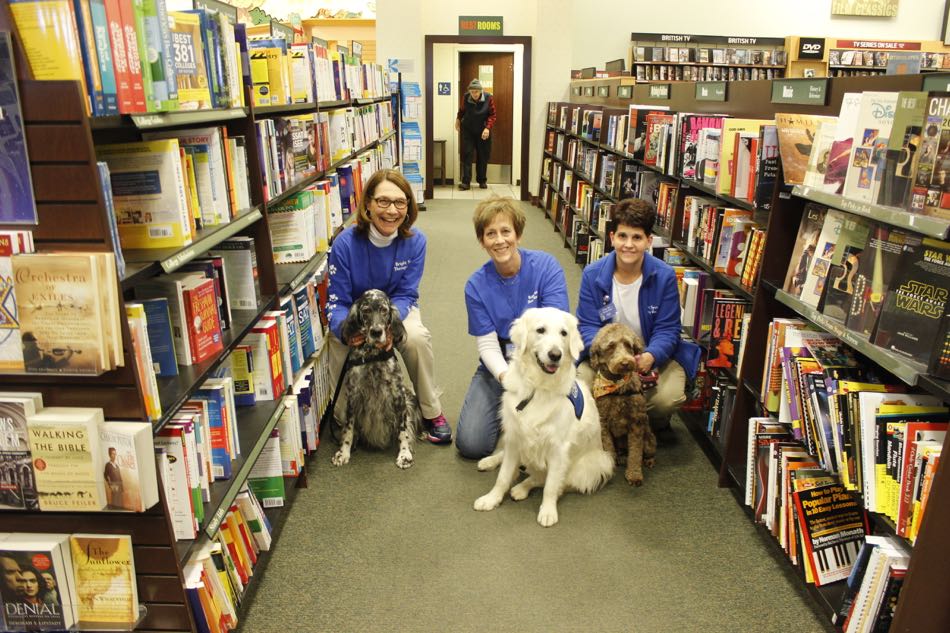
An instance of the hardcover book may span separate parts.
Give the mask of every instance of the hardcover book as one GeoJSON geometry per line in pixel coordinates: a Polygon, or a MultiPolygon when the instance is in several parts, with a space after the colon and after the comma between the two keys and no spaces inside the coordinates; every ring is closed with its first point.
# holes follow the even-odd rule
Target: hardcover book
{"type": "Polygon", "coordinates": [[[39,509],[39,505],[34,472],[30,450],[27,423],[28,417],[36,413],[37,405],[31,398],[0,394],[0,510],[24,510],[35,511],[39,509]]]}
{"type": "Polygon", "coordinates": [[[749,304],[741,299],[724,297],[717,297],[712,299],[712,320],[708,347],[709,351],[706,367],[712,369],[734,369],[736,365],[737,350],[739,345],[742,317],[749,304]]]}
{"type": "Polygon", "coordinates": [[[157,376],[165,377],[178,375],[178,367],[175,355],[175,350],[168,298],[161,297],[152,299],[145,299],[141,301],[146,314],[148,340],[153,361],[153,368],[157,376]]]}
{"type": "Polygon", "coordinates": [[[893,282],[885,300],[874,335],[874,344],[927,365],[934,350],[934,343],[950,296],[950,243],[925,237],[920,245],[905,244],[893,282]]]}
{"type": "Polygon", "coordinates": [[[4,570],[9,565],[18,570],[18,590],[12,591],[4,584],[0,598],[3,605],[3,617],[6,631],[47,631],[69,629],[77,622],[75,611],[77,593],[72,571],[72,565],[67,534],[37,534],[15,533],[7,535],[0,543],[0,555],[5,563],[4,570]],[[46,574],[51,575],[55,589],[51,592],[47,587],[46,574]]]}
{"type": "Polygon", "coordinates": [[[105,482],[107,504],[110,509],[143,512],[158,503],[159,499],[156,471],[153,467],[154,449],[151,424],[134,422],[105,422],[99,428],[99,439],[103,461],[101,468],[105,482]]]}
{"type": "Polygon", "coordinates": [[[129,628],[133,627],[139,618],[139,604],[131,537],[127,535],[95,534],[71,534],[69,541],[72,563],[72,571],[77,589],[77,617],[81,626],[92,627],[99,625],[122,625],[129,628]]]}

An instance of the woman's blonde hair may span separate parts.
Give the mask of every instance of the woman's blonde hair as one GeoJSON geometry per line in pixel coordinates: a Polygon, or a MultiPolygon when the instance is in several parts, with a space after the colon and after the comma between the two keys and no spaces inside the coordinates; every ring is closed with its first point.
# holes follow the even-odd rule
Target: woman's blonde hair
{"type": "Polygon", "coordinates": [[[368,207],[369,203],[375,196],[375,191],[380,182],[387,181],[395,185],[405,194],[407,201],[407,210],[406,217],[398,229],[399,237],[408,237],[413,234],[411,228],[418,216],[418,208],[410,185],[403,175],[398,171],[393,169],[380,169],[373,174],[366,183],[359,205],[356,223],[356,231],[363,235],[367,234],[372,223],[368,207]]]}
{"type": "Polygon", "coordinates": [[[475,231],[477,238],[481,242],[486,228],[500,215],[507,215],[515,230],[517,238],[521,238],[526,222],[526,217],[524,213],[511,197],[493,196],[482,201],[476,206],[473,217],[475,231]]]}

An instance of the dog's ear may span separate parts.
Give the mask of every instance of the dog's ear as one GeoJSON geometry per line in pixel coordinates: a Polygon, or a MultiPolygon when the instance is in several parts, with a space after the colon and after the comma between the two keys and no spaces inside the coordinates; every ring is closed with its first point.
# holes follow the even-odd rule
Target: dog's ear
{"type": "Polygon", "coordinates": [[[569,331],[569,349],[572,357],[575,361],[579,358],[584,349],[584,342],[579,332],[577,319],[573,315],[567,314],[567,323],[569,331]]]}
{"type": "Polygon", "coordinates": [[[341,327],[342,341],[344,344],[348,344],[350,339],[361,331],[362,325],[357,302],[352,305],[341,327]]]}
{"type": "Polygon", "coordinates": [[[634,332],[633,335],[633,345],[635,354],[640,354],[644,352],[645,347],[643,339],[639,335],[634,332]]]}
{"type": "Polygon", "coordinates": [[[602,352],[603,346],[601,333],[602,329],[595,337],[591,346],[589,360],[591,366],[595,371],[599,370],[603,361],[603,356],[602,352]]]}
{"type": "Polygon", "coordinates": [[[393,345],[399,347],[404,343],[407,337],[407,331],[401,319],[398,308],[394,304],[390,302],[390,329],[393,339],[393,345]]]}
{"type": "Polygon", "coordinates": [[[515,353],[519,356],[524,353],[527,345],[527,329],[528,325],[526,319],[523,315],[512,322],[509,332],[509,336],[515,348],[515,353]]]}

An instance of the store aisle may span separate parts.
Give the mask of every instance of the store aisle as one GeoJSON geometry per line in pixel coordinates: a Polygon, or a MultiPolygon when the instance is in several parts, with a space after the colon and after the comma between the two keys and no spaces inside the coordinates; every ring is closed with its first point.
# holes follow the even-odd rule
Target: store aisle
{"type": "MultiPolygon", "coordinates": [[[[523,632],[592,631],[810,633],[830,630],[811,609],[802,586],[772,555],[729,491],[716,488],[716,473],[681,422],[674,420],[672,432],[661,438],[656,468],[648,472],[643,488],[629,488],[619,476],[590,498],[569,493],[560,503],[560,524],[547,530],[536,525],[540,491],[519,504],[508,500],[492,513],[475,513],[471,503],[493,485],[495,473],[480,473],[451,448],[419,444],[414,467],[404,472],[394,467],[395,451],[380,453],[358,450],[349,465],[337,470],[328,463],[336,445],[327,436],[310,468],[310,488],[300,491],[241,630],[250,633],[293,633],[367,631],[523,632]]],[[[478,355],[467,333],[462,287],[469,274],[488,259],[475,240],[471,222],[474,201],[434,199],[417,223],[429,237],[427,268],[421,290],[423,318],[433,333],[438,375],[444,389],[443,404],[453,426],[478,355]]],[[[550,250],[565,266],[573,307],[581,273],[539,209],[525,205],[529,220],[522,246],[550,250]]]]}

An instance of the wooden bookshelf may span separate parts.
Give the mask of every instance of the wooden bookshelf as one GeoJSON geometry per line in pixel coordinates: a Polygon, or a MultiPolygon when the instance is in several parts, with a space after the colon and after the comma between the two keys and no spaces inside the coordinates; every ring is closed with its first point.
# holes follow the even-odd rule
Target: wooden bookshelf
{"type": "MultiPolygon", "coordinates": [[[[732,489],[740,506],[744,504],[748,417],[764,415],[760,401],[768,325],[776,317],[801,317],[839,337],[852,348],[898,380],[950,403],[950,383],[928,375],[921,364],[894,356],[780,290],[783,285],[805,205],[812,201],[928,236],[948,239],[950,223],[929,217],[911,215],[895,209],[859,203],[802,186],[790,191],[776,186],[768,213],[754,207],[752,203],[716,194],[715,190],[701,183],[667,175],[668,179],[721,201],[723,205],[755,210],[755,220],[767,227],[759,279],[753,289],[737,285],[736,280],[710,270],[717,287],[729,287],[753,302],[741,372],[734,376],[737,386],[731,421],[720,428],[729,432],[718,440],[708,436],[703,414],[682,412],[687,427],[719,472],[719,485],[732,489]]],[[[673,112],[718,113],[745,118],[771,118],[778,112],[837,116],[845,92],[922,90],[922,75],[829,78],[826,103],[822,105],[772,104],[771,96],[772,81],[747,81],[731,83],[725,101],[696,101],[694,82],[671,83],[668,99],[651,98],[648,85],[635,85],[630,100],[589,98],[572,91],[569,101],[554,103],[554,115],[549,114],[544,143],[550,130],[564,136],[566,141],[580,136],[560,126],[560,108],[625,108],[628,103],[667,107],[673,112]]],[[[950,590],[950,581],[945,568],[950,549],[944,536],[950,532],[950,466],[942,465],[936,473],[928,509],[919,531],[891,630],[902,633],[941,633],[950,630],[950,604],[945,599],[950,590]]],[[[841,602],[842,582],[819,588],[807,584],[766,529],[758,530],[778,560],[788,563],[788,570],[801,580],[818,611],[831,618],[841,602]]],[[[545,171],[545,158],[558,163],[574,177],[568,200],[582,178],[562,156],[543,151],[538,202],[551,217],[560,217],[562,202],[551,203],[552,197],[562,200],[563,183],[552,178],[553,171],[545,171]]],[[[677,238],[682,234],[683,194],[679,194],[671,233],[674,247],[684,248],[677,238]]],[[[894,523],[874,514],[872,524],[876,532],[893,535],[894,523]]],[[[601,139],[578,139],[625,158],[631,157],[605,145],[601,139]]],[[[709,263],[686,251],[693,262],[709,271],[709,263]]]]}
{"type": "MultiPolygon", "coordinates": [[[[299,265],[274,265],[267,215],[268,208],[395,135],[395,130],[347,155],[326,171],[295,185],[271,200],[264,200],[256,122],[264,117],[315,113],[330,107],[362,106],[391,99],[386,97],[263,108],[241,108],[98,118],[87,117],[79,82],[20,80],[20,95],[39,217],[39,226],[32,227],[37,251],[72,250],[112,252],[114,247],[108,226],[107,210],[96,167],[95,144],[141,139],[142,131],[222,125],[246,139],[251,207],[237,212],[230,222],[201,230],[192,243],[184,248],[124,251],[128,269],[120,282],[119,306],[132,297],[135,286],[157,275],[173,271],[234,235],[254,237],[262,298],[256,310],[233,310],[233,324],[223,333],[224,349],[213,357],[190,367],[179,366],[179,376],[158,379],[163,418],[152,422],[156,432],[179,410],[266,312],[276,306],[280,296],[304,283],[327,257],[324,252],[299,265]]],[[[0,519],[7,531],[62,532],[64,523],[72,531],[132,535],[139,596],[146,612],[135,631],[197,631],[184,589],[182,567],[196,544],[212,536],[261,452],[279,417],[280,398],[237,409],[241,455],[232,462],[233,478],[211,484],[211,501],[205,504],[206,517],[198,541],[175,541],[166,499],[144,513],[101,513],[3,512],[0,519]]],[[[97,377],[83,377],[28,374],[3,377],[5,390],[42,392],[46,406],[86,406],[102,408],[109,420],[148,421],[142,390],[135,367],[128,323],[121,319],[125,366],[97,377]]],[[[275,542],[294,496],[292,491],[307,484],[306,469],[299,478],[285,479],[286,507],[267,511],[274,525],[275,542]]],[[[268,554],[254,571],[266,564],[268,554]]]]}

